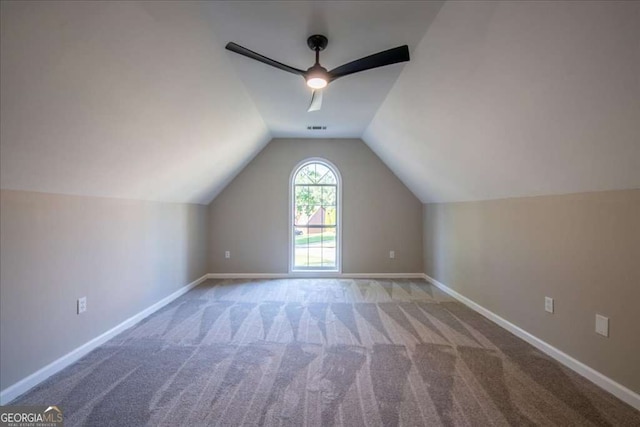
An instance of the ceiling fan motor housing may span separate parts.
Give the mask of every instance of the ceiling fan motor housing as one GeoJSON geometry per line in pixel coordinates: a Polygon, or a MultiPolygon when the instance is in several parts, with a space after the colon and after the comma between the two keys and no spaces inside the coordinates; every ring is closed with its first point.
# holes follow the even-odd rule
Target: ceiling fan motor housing
{"type": "Polygon", "coordinates": [[[325,49],[328,43],[328,38],[323,35],[311,35],[307,40],[308,47],[312,50],[317,51],[315,50],[321,51],[325,49]]]}

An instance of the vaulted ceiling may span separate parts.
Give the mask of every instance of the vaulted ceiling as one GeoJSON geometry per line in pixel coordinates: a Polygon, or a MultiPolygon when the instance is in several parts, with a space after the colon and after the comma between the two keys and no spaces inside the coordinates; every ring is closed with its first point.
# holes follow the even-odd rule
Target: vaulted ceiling
{"type": "Polygon", "coordinates": [[[640,25],[640,2],[369,2],[1,2],[0,88],[0,183],[3,188],[83,195],[207,204],[274,137],[361,137],[423,202],[472,200],[640,187],[640,25]],[[312,65],[313,54],[306,46],[307,35],[325,33],[330,41],[320,60],[328,68],[401,44],[408,44],[413,60],[337,80],[326,91],[322,112],[306,113],[310,95],[302,79],[226,51],[223,46],[230,40],[300,69],[312,65]],[[322,134],[310,134],[306,125],[328,126],[322,134]]]}

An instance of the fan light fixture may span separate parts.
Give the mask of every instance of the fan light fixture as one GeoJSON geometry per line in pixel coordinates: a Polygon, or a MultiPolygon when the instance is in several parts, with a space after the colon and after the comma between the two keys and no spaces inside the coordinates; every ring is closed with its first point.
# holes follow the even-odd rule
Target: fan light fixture
{"type": "Polygon", "coordinates": [[[327,82],[324,78],[320,77],[312,77],[307,79],[307,84],[310,88],[317,89],[321,89],[327,86],[327,82]]]}
{"type": "Polygon", "coordinates": [[[327,86],[329,79],[328,71],[317,62],[313,66],[308,69],[305,76],[306,82],[309,87],[313,89],[321,89],[327,86]]]}

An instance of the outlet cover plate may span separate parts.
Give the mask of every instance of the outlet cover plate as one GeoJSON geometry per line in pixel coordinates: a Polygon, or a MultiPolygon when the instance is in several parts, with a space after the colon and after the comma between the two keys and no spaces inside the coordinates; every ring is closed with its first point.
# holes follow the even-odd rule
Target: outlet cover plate
{"type": "Polygon", "coordinates": [[[555,312],[554,311],[554,302],[553,298],[547,297],[545,297],[545,311],[551,313],[555,312]]]}
{"type": "Polygon", "coordinates": [[[606,337],[610,336],[609,335],[609,320],[607,317],[597,314],[596,315],[596,322],[595,327],[596,333],[597,333],[606,337]]]}
{"type": "Polygon", "coordinates": [[[77,314],[80,314],[85,312],[87,308],[87,299],[86,297],[82,297],[77,300],[77,314]]]}

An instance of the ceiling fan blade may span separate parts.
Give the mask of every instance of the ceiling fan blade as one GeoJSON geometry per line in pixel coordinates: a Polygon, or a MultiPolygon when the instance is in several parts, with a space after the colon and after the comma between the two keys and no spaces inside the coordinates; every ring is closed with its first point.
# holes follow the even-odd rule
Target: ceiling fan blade
{"type": "Polygon", "coordinates": [[[285,71],[295,74],[305,76],[305,71],[292,67],[269,58],[250,50],[235,43],[230,42],[226,45],[226,49],[236,53],[261,62],[279,69],[285,71]]]}
{"type": "Polygon", "coordinates": [[[308,109],[307,112],[319,111],[320,110],[322,105],[323,91],[321,90],[313,90],[312,94],[312,98],[308,109]]]}
{"type": "Polygon", "coordinates": [[[407,44],[399,47],[394,48],[374,54],[362,58],[348,63],[329,71],[330,79],[334,80],[341,77],[355,73],[367,70],[410,60],[409,50],[407,44]]]}

